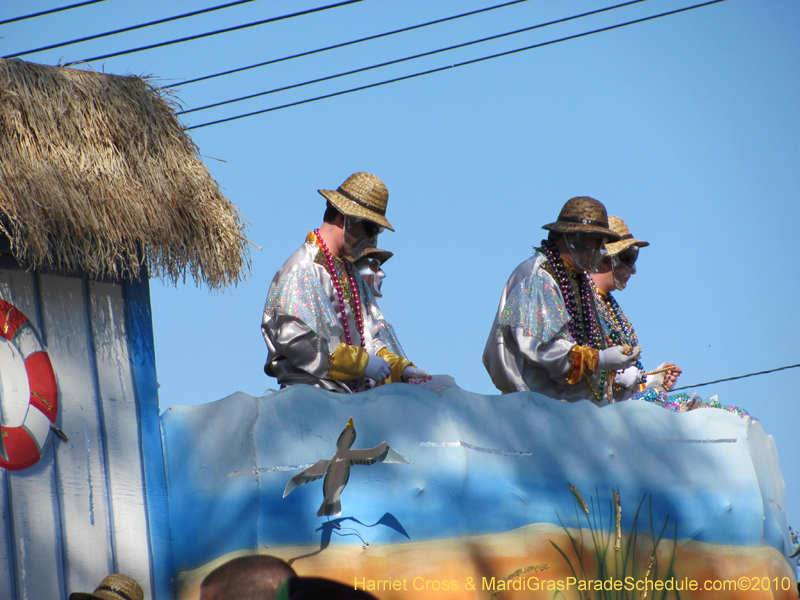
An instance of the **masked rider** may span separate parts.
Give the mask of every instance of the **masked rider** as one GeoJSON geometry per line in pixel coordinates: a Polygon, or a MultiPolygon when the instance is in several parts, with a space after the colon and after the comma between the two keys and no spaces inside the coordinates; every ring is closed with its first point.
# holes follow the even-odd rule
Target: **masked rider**
{"type": "Polygon", "coordinates": [[[367,248],[376,247],[377,237],[385,228],[394,230],[385,216],[389,192],[381,180],[368,173],[359,172],[352,175],[336,190],[318,190],[327,202],[322,226],[308,234],[305,242],[284,264],[272,280],[263,315],[262,330],[269,352],[264,372],[277,378],[282,387],[303,383],[336,392],[358,392],[381,384],[425,377],[427,373],[415,367],[387,334],[391,329],[377,306],[374,294],[351,262],[367,248]]]}
{"type": "Polygon", "coordinates": [[[550,233],[532,256],[515,269],[505,286],[484,352],[483,361],[496,387],[504,393],[531,390],[561,401],[590,400],[601,406],[612,400],[612,384],[615,376],[636,362],[639,349],[628,345],[608,345],[601,331],[594,302],[594,291],[588,272],[596,272],[605,253],[604,242],[620,240],[620,236],[609,228],[606,208],[590,196],[569,199],[562,209],[556,222],[542,226],[550,233]]]}
{"type": "MultiPolygon", "coordinates": [[[[625,289],[631,276],[636,273],[636,264],[640,248],[648,246],[648,242],[634,238],[626,224],[620,217],[609,216],[609,228],[622,237],[618,241],[605,244],[606,253],[601,262],[598,272],[591,275],[595,287],[596,301],[601,327],[608,343],[634,346],[638,346],[638,339],[634,328],[611,292],[625,289]]],[[[654,370],[661,372],[645,376],[641,361],[637,362],[615,377],[613,399],[617,401],[629,399],[633,394],[655,386],[661,386],[666,392],[673,388],[683,370],[672,363],[663,363],[654,370]]]]}

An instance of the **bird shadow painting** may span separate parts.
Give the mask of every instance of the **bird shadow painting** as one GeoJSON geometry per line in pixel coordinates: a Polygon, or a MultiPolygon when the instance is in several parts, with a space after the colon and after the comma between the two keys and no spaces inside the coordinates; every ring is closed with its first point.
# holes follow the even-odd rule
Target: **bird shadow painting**
{"type": "Polygon", "coordinates": [[[342,537],[351,536],[356,536],[361,540],[364,550],[370,544],[355,527],[344,527],[342,523],[349,521],[367,528],[371,528],[380,525],[387,527],[399,533],[410,540],[411,538],[405,529],[395,516],[387,512],[379,520],[372,524],[367,524],[353,517],[342,517],[325,521],[316,531],[321,533],[320,548],[316,551],[289,559],[287,563],[291,564],[298,560],[319,554],[329,547],[332,537],[334,533],[342,537]]]}

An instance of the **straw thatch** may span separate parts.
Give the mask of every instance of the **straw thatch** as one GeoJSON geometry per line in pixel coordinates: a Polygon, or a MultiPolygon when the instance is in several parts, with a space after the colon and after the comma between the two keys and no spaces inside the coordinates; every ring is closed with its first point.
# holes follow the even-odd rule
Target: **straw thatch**
{"type": "Polygon", "coordinates": [[[241,217],[236,206],[224,196],[198,156],[198,150],[173,113],[174,104],[163,92],[139,77],[109,75],[0,59],[0,230],[10,239],[13,255],[32,270],[51,269],[61,272],[83,271],[92,278],[139,278],[144,266],[149,274],[175,283],[189,275],[217,290],[243,280],[248,258],[241,217]]]}

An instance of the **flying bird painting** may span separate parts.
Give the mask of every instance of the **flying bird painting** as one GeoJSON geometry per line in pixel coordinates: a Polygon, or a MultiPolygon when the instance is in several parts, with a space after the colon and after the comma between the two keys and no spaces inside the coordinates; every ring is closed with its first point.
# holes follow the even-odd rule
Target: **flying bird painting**
{"type": "Polygon", "coordinates": [[[352,465],[371,465],[377,462],[413,464],[399,453],[392,449],[384,442],[373,448],[358,450],[350,450],[356,438],[352,416],[337,440],[337,447],[336,452],[330,460],[321,460],[292,478],[288,482],[283,495],[284,499],[294,489],[298,486],[311,482],[324,476],[323,487],[324,498],[316,517],[327,516],[341,516],[341,494],[348,482],[352,465]]]}

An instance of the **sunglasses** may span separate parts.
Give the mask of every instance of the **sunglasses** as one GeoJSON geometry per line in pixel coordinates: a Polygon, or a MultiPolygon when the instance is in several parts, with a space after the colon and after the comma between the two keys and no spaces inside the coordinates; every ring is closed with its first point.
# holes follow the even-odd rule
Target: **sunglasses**
{"type": "Polygon", "coordinates": [[[377,224],[373,222],[365,220],[361,220],[360,222],[363,223],[364,232],[368,238],[374,237],[384,232],[386,228],[377,224]]]}
{"type": "Polygon", "coordinates": [[[638,258],[638,248],[631,250],[627,250],[621,253],[617,258],[619,263],[625,266],[629,269],[633,269],[638,258]]]}

